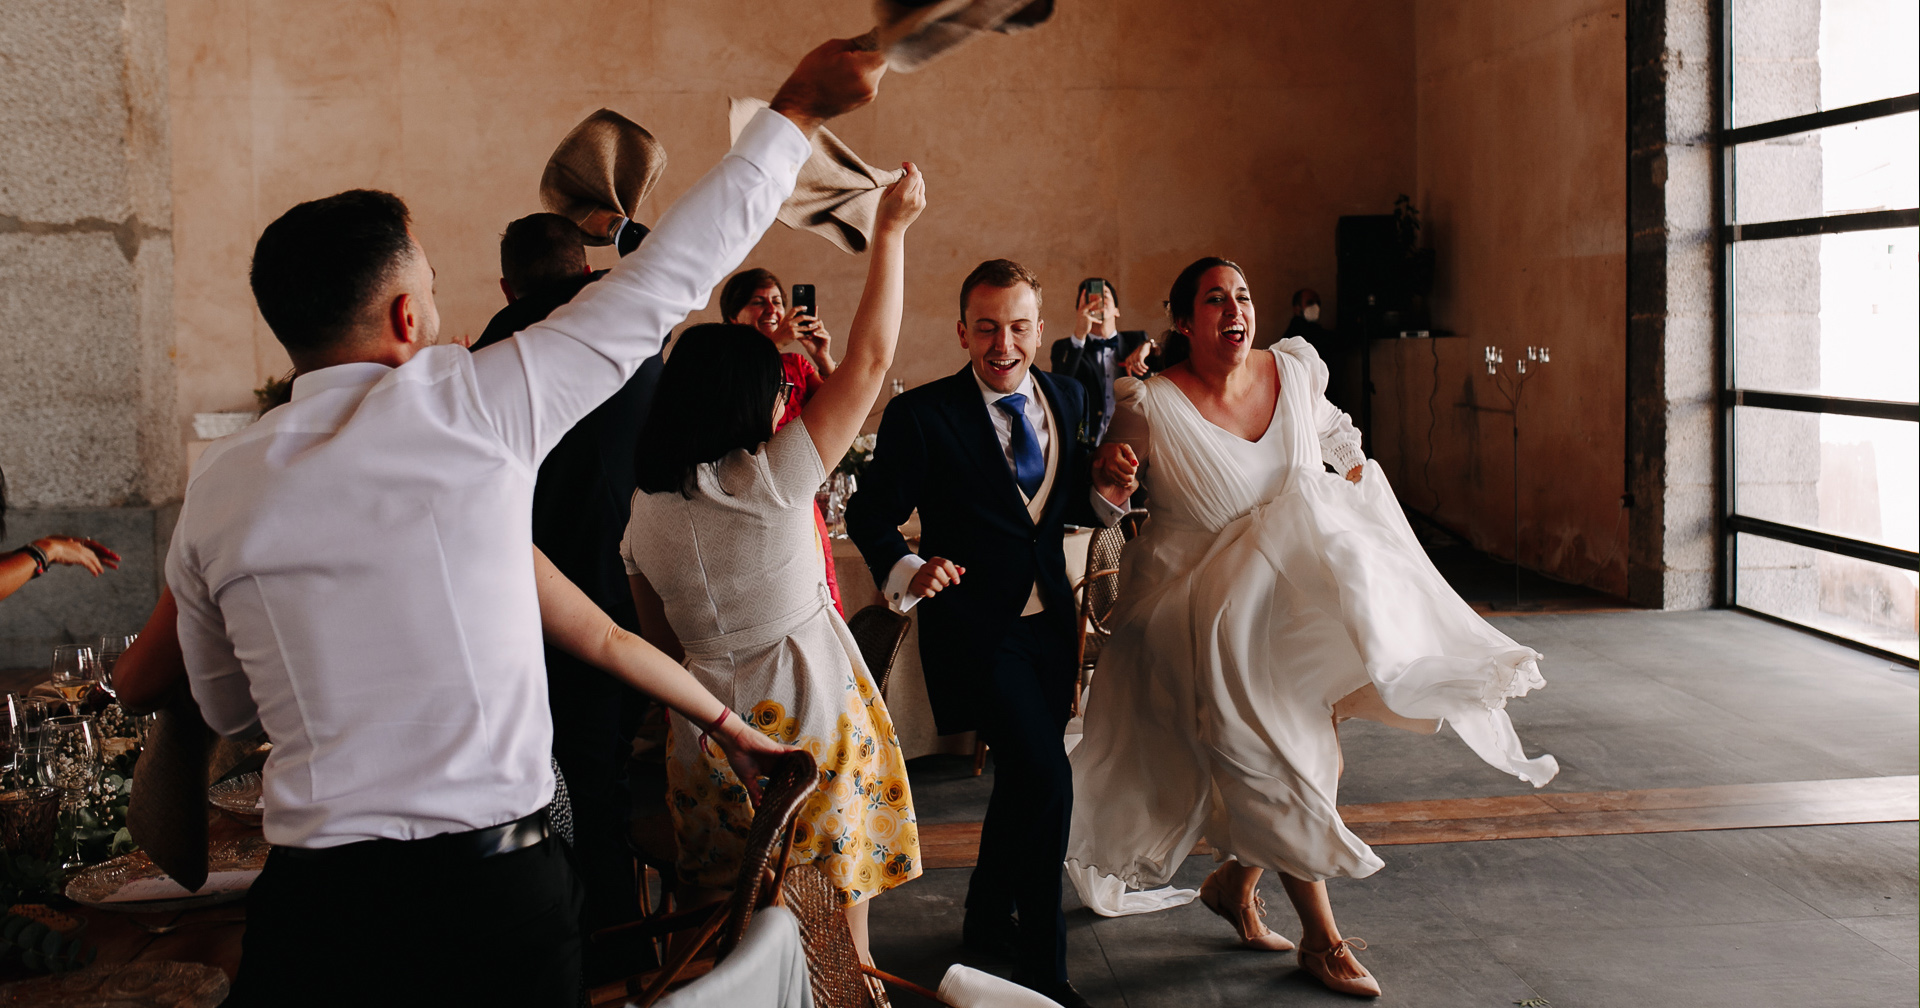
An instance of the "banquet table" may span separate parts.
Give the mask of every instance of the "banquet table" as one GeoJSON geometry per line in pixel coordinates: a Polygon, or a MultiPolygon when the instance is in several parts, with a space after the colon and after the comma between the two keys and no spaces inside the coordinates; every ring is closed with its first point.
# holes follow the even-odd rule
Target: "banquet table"
{"type": "MultiPolygon", "coordinates": [[[[918,644],[918,618],[911,613],[908,636],[896,660],[884,696],[906,759],[933,754],[971,754],[976,739],[972,732],[944,736],[937,733],[927,697],[918,644]]],[[[833,557],[844,609],[849,617],[868,605],[885,603],[858,550],[848,538],[833,539],[833,557]]],[[[1070,530],[1062,542],[1069,581],[1076,584],[1084,576],[1091,530],[1070,530]]],[[[909,545],[918,548],[917,516],[901,529],[908,535],[909,545]]]]}

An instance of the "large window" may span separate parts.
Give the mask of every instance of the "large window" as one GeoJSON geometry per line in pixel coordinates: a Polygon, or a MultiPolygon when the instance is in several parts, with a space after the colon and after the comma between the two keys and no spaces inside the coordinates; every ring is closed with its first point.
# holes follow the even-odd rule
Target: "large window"
{"type": "Polygon", "coordinates": [[[1920,248],[1920,42],[1915,0],[1724,0],[1722,146],[1724,159],[1723,284],[1725,290],[1723,376],[1726,594],[1732,604],[1912,659],[1916,657],[1916,548],[1920,548],[1920,248]]]}

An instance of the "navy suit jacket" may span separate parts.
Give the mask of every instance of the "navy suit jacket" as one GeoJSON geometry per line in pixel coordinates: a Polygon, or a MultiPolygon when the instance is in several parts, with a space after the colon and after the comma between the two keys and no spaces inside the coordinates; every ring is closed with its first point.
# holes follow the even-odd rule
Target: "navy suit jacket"
{"type": "MultiPolygon", "coordinates": [[[[904,392],[888,403],[879,428],[874,456],[845,512],[847,528],[877,583],[882,587],[897,561],[911,551],[897,527],[918,507],[922,531],[920,556],[945,558],[966,569],[960,582],[919,603],[919,644],[929,697],[939,732],[947,734],[979,728],[986,671],[1037,582],[1047,618],[1071,638],[1075,608],[1062,550],[1065,524],[1097,524],[1090,500],[1092,447],[1089,443],[1083,392],[1077,382],[1035,370],[1029,371],[1050,412],[1060,453],[1055,478],[1039,522],[1034,522],[1020,496],[970,366],[956,374],[904,392]]],[[[1070,665],[1057,674],[1072,677],[1070,665]]]]}
{"type": "MultiPolygon", "coordinates": [[[[1050,348],[1050,369],[1052,373],[1078,381],[1083,389],[1090,432],[1098,434],[1105,419],[1106,379],[1104,372],[1084,347],[1075,348],[1070,338],[1063,337],[1054,341],[1050,348]]],[[[1124,361],[1147,339],[1146,331],[1132,330],[1115,333],[1119,341],[1116,363],[1124,361]]],[[[1123,368],[1119,376],[1126,376],[1123,368]]]]}

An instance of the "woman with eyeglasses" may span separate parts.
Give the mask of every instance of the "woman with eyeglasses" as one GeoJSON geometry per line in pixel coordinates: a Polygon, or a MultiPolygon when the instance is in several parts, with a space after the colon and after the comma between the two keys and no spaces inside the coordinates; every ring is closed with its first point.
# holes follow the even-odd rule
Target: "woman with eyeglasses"
{"type": "MultiPolygon", "coordinates": [[[[796,343],[801,350],[784,352],[780,356],[786,391],[785,407],[774,423],[775,433],[797,417],[837,366],[830,353],[831,336],[823,323],[804,307],[789,312],[782,283],[776,275],[764,268],[749,268],[733,275],[722,288],[719,300],[723,320],[752,328],[777,348],[796,343]]],[[[829,594],[836,609],[844,618],[845,614],[831,552],[831,541],[825,519],[816,504],[816,536],[829,594]]]]}
{"type": "Polygon", "coordinates": [[[731,709],[712,725],[672,717],[667,762],[669,801],[679,845],[678,872],[686,904],[716,900],[737,875],[753,810],[727,763],[703,744],[703,737],[736,716],[778,741],[805,749],[818,761],[822,784],[799,813],[790,860],[816,863],[837,888],[862,957],[867,956],[867,899],[920,874],[918,840],[903,758],[887,709],[845,623],[831,604],[816,545],[814,493],[860,431],[891,365],[902,313],[905,232],[924,206],[924,181],[909,164],[907,175],[887,190],[878,213],[867,280],[842,359],[791,421],[780,426],[800,388],[786,375],[777,347],[758,328],[734,322],[689,327],[668,359],[642,436],[631,518],[622,549],[645,636],[671,654],[684,655],[689,671],[731,709]]]}

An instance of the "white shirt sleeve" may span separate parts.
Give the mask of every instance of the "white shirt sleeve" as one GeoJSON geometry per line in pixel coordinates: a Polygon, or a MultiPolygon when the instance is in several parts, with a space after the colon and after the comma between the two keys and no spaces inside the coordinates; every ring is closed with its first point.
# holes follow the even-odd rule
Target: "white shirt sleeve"
{"type": "Polygon", "coordinates": [[[1346,413],[1334,406],[1323,394],[1316,398],[1315,407],[1320,446],[1325,460],[1342,476],[1365,461],[1361,436],[1346,413]]]}
{"type": "Polygon", "coordinates": [[[639,248],[539,324],[473,355],[479,407],[512,453],[534,466],[576,422],[618,390],[645,359],[658,352],[671,328],[706,303],[713,287],[740,263],[765,232],[793,188],[798,170],[811,154],[809,139],[785,116],[764,108],[747,124],[729,153],[665,213],[639,248]]]}
{"type": "Polygon", "coordinates": [[[908,553],[898,560],[890,572],[882,591],[889,605],[896,613],[906,614],[916,605],[920,598],[907,592],[909,585],[916,573],[927,562],[916,554],[908,553]]]}
{"type": "Polygon", "coordinates": [[[1090,498],[1096,519],[1100,521],[1103,527],[1111,528],[1129,511],[1130,507],[1113,505],[1097,488],[1090,489],[1090,498]]]}
{"type": "Polygon", "coordinates": [[[245,672],[229,640],[223,616],[183,544],[183,537],[176,531],[175,546],[168,555],[166,574],[178,607],[177,631],[191,691],[208,726],[225,737],[250,735],[260,730],[258,713],[245,672]]]}

